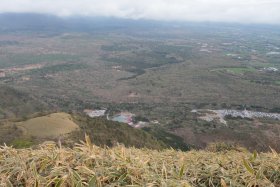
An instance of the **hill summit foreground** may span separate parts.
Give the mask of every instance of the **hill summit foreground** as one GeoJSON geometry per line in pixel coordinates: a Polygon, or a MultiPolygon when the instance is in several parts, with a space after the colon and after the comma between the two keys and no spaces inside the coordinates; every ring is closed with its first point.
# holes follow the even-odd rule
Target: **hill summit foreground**
{"type": "Polygon", "coordinates": [[[280,186],[280,155],[273,150],[269,153],[251,153],[243,149],[218,152],[204,151],[194,151],[185,152],[168,149],[160,151],[147,149],[127,148],[121,145],[111,148],[103,148],[93,145],[87,135],[86,141],[75,145],[74,149],[64,148],[52,142],[47,142],[38,146],[37,148],[20,149],[16,149],[6,146],[2,146],[0,150],[0,186],[183,186],[187,187],[194,186],[218,186],[227,187],[234,186],[267,187],[280,186]]]}

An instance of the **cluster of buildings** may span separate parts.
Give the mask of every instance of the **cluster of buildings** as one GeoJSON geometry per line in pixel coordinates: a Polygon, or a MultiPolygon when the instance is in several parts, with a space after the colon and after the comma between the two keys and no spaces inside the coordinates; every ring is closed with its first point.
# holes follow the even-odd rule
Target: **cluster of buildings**
{"type": "Polygon", "coordinates": [[[0,78],[2,78],[6,77],[6,76],[5,72],[0,70],[0,78]]]}
{"type": "Polygon", "coordinates": [[[271,72],[275,72],[279,71],[277,68],[273,67],[267,67],[263,68],[264,71],[271,72]]]}
{"type": "Polygon", "coordinates": [[[228,116],[236,117],[247,118],[251,118],[249,119],[256,118],[268,118],[273,119],[280,120],[280,114],[276,113],[272,113],[258,112],[245,110],[241,111],[237,110],[214,110],[212,111],[223,117],[228,116]]]}
{"type": "Polygon", "coordinates": [[[136,115],[128,112],[122,112],[114,116],[111,120],[113,121],[129,124],[131,126],[135,125],[134,124],[133,121],[133,117],[136,115]]]}
{"type": "Polygon", "coordinates": [[[88,116],[92,118],[104,116],[106,112],[107,109],[102,109],[104,110],[84,110],[84,111],[88,116]]]}
{"type": "Polygon", "coordinates": [[[112,66],[112,69],[119,71],[121,71],[122,67],[123,66],[112,66]]]}
{"type": "Polygon", "coordinates": [[[266,53],[266,55],[280,55],[280,52],[276,51],[273,51],[266,53]]]}
{"type": "Polygon", "coordinates": [[[236,117],[253,119],[254,118],[267,118],[276,120],[280,120],[280,114],[276,113],[271,113],[259,112],[244,110],[243,111],[237,110],[192,110],[193,113],[197,113],[201,115],[201,116],[198,118],[209,122],[211,121],[215,121],[213,120],[218,119],[220,123],[227,124],[226,120],[224,118],[227,116],[236,117]],[[201,113],[202,112],[204,113],[201,113]]]}
{"type": "Polygon", "coordinates": [[[122,122],[120,123],[125,123],[135,128],[142,128],[148,125],[149,124],[148,122],[140,121],[135,121],[134,118],[136,115],[132,113],[128,112],[122,112],[118,114],[112,117],[114,118],[110,119],[113,121],[122,122]]]}
{"type": "MultiPolygon", "coordinates": [[[[125,123],[135,128],[141,128],[147,126],[148,124],[147,122],[139,121],[135,122],[134,120],[135,114],[128,112],[122,112],[110,117],[109,117],[107,113],[107,120],[116,121],[116,122],[125,123]]],[[[86,109],[85,111],[84,109],[84,113],[86,113],[89,117],[93,118],[105,116],[106,114],[107,109],[97,110],[90,110],[86,109]]],[[[157,123],[158,125],[158,121],[155,121],[155,125],[157,123]]]]}
{"type": "MultiPolygon", "coordinates": [[[[201,46],[200,52],[212,53],[210,52],[212,52],[209,48],[209,45],[206,43],[202,43],[201,46]]],[[[213,47],[211,46],[210,46],[211,49],[213,47]]],[[[200,44],[200,43],[199,42],[199,44],[200,44]]]]}

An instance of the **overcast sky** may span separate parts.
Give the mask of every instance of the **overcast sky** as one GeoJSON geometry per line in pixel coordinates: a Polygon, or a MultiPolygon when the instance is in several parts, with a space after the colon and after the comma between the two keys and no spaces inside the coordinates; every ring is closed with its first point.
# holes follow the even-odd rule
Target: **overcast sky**
{"type": "Polygon", "coordinates": [[[114,17],[140,19],[141,18],[159,20],[201,21],[237,22],[244,23],[259,23],[280,24],[280,0],[0,0],[0,12],[21,12],[44,13],[48,13],[63,16],[76,15],[99,16],[112,16],[114,17]]]}

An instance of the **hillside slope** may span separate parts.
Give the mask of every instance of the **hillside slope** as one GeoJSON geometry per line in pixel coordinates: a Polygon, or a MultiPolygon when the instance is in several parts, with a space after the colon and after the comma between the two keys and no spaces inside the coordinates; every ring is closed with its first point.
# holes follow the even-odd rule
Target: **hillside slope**
{"type": "Polygon", "coordinates": [[[41,116],[35,115],[27,117],[27,119],[22,121],[6,121],[0,122],[0,145],[6,144],[14,146],[16,148],[25,148],[37,145],[45,141],[56,141],[60,140],[62,144],[73,148],[74,143],[84,138],[84,133],[88,134],[93,141],[94,144],[102,147],[107,146],[111,147],[119,143],[129,147],[133,146],[139,148],[162,149],[170,147],[183,150],[188,150],[188,147],[180,142],[181,140],[173,139],[166,143],[162,138],[160,139],[153,134],[140,129],[134,128],[126,124],[107,120],[104,118],[91,118],[81,114],[69,114],[61,112],[57,113],[44,114],[41,116]],[[177,142],[181,146],[172,146],[177,142]]]}
{"type": "Polygon", "coordinates": [[[197,151],[183,152],[172,150],[167,150],[159,151],[146,149],[126,148],[122,146],[117,146],[113,148],[102,148],[92,145],[89,137],[86,137],[86,143],[76,145],[73,149],[57,147],[54,143],[47,143],[40,145],[38,149],[22,149],[18,150],[8,147],[1,147],[0,152],[0,184],[4,186],[111,186],[183,186],[187,187],[194,186],[208,186],[215,187],[220,186],[224,187],[231,186],[248,186],[253,187],[276,186],[280,186],[280,154],[275,152],[267,153],[254,154],[244,151],[209,152],[205,151],[197,151]]]}
{"type": "Polygon", "coordinates": [[[0,85],[0,98],[4,98],[5,99],[0,99],[0,120],[2,119],[16,117],[24,117],[33,113],[42,111],[46,109],[48,105],[44,103],[26,93],[19,91],[14,88],[7,86],[0,85]]]}
{"type": "Polygon", "coordinates": [[[106,146],[110,147],[120,143],[128,147],[135,146],[133,147],[142,148],[144,147],[152,149],[161,149],[166,148],[172,146],[169,144],[167,144],[160,140],[155,136],[143,130],[134,128],[126,124],[112,121],[108,121],[107,119],[103,118],[92,118],[82,115],[76,114],[72,115],[75,123],[79,125],[80,129],[79,131],[76,131],[70,134],[69,139],[71,139],[71,144],[73,145],[72,141],[76,142],[84,138],[85,133],[89,135],[95,145],[102,146],[100,147],[106,146]]]}

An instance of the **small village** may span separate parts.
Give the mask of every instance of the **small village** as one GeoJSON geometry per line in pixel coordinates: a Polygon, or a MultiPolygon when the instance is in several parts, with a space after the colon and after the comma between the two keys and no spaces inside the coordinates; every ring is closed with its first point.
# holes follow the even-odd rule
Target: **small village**
{"type": "Polygon", "coordinates": [[[263,71],[268,72],[277,72],[280,70],[278,68],[272,67],[266,67],[262,69],[263,71]]]}
{"type": "Polygon", "coordinates": [[[244,109],[246,110],[240,111],[242,110],[192,110],[192,113],[196,113],[200,115],[199,119],[207,121],[213,121],[216,119],[218,119],[220,123],[227,124],[226,120],[225,119],[226,116],[229,116],[237,118],[237,117],[244,118],[254,119],[255,118],[265,118],[277,120],[280,120],[280,114],[278,113],[267,113],[263,112],[251,111],[244,109]]]}
{"type": "MultiPolygon", "coordinates": [[[[125,123],[135,128],[141,128],[145,127],[150,124],[148,122],[140,121],[136,121],[133,119],[137,116],[135,114],[128,112],[121,112],[116,114],[112,116],[109,116],[108,112],[107,114],[107,109],[95,110],[91,110],[87,109],[83,111],[85,112],[84,113],[90,117],[93,118],[101,117],[106,115],[106,119],[109,120],[122,123],[125,123]]],[[[156,121],[151,122],[157,124],[160,122],[156,121]]]]}
{"type": "Polygon", "coordinates": [[[0,78],[5,78],[6,76],[6,75],[5,71],[1,70],[0,71],[0,78]]]}

